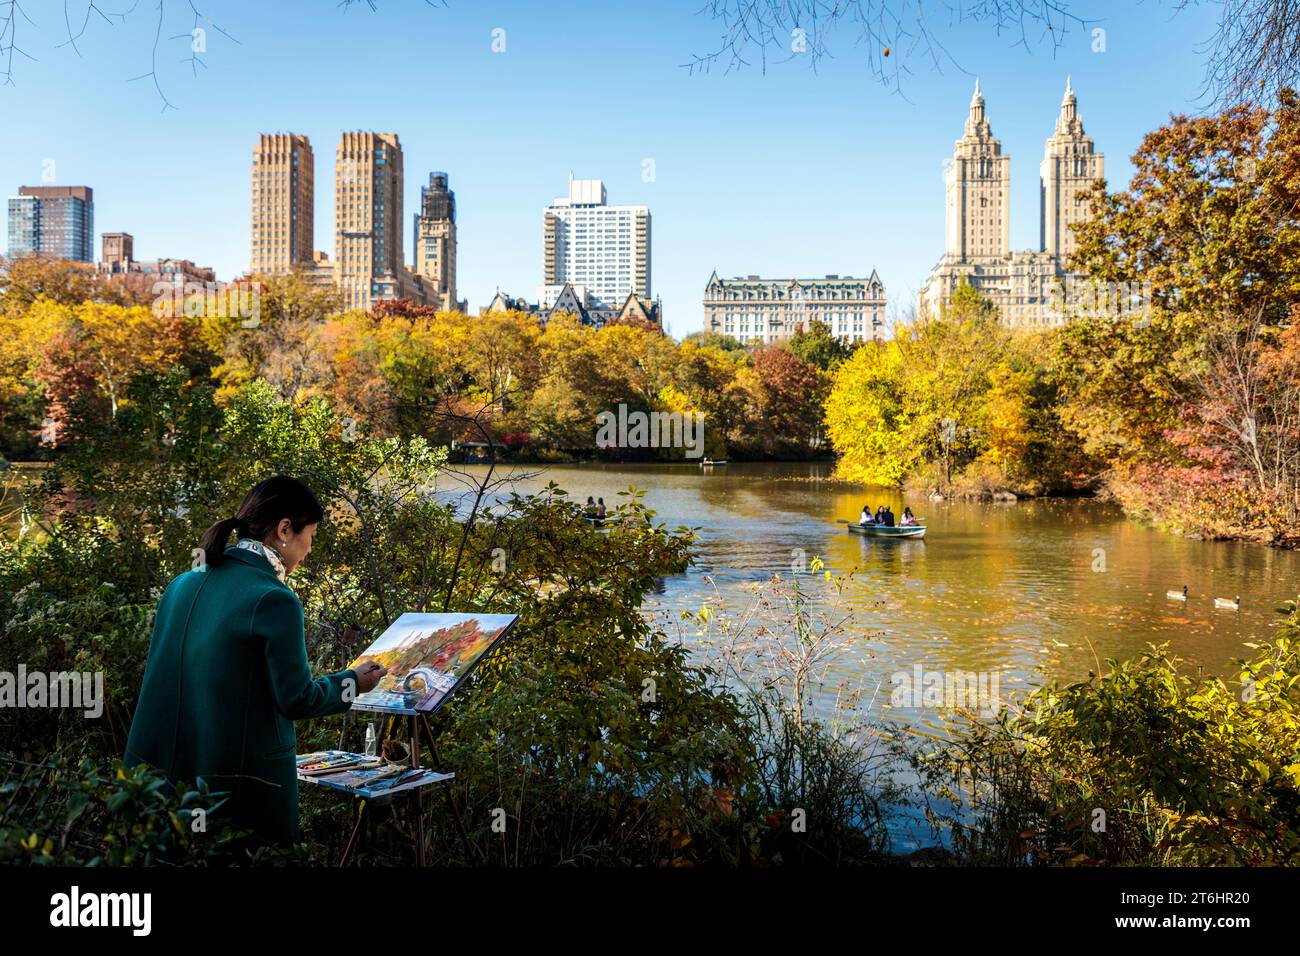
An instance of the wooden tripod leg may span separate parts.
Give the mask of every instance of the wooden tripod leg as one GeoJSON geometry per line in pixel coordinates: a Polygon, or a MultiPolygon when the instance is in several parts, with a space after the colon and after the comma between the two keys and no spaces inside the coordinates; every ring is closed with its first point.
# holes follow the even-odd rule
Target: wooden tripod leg
{"type": "MultiPolygon", "coordinates": [[[[422,868],[426,866],[426,838],[423,807],[423,788],[417,788],[414,794],[414,808],[416,839],[416,858],[417,866],[422,868]]],[[[416,716],[412,714],[409,718],[411,761],[412,768],[417,768],[421,766],[420,758],[419,721],[416,716]]]]}
{"type": "Polygon", "coordinates": [[[344,867],[350,855],[363,822],[363,816],[366,803],[366,799],[361,799],[358,804],[355,823],[338,865],[340,867],[344,867]]]}
{"type": "MultiPolygon", "coordinates": [[[[445,782],[444,788],[456,827],[459,833],[466,856],[467,863],[472,863],[478,859],[469,839],[451,782],[445,782]]],[[[446,772],[436,746],[436,739],[429,727],[427,715],[421,714],[419,719],[424,724],[425,734],[429,741],[430,750],[433,761],[433,769],[438,772],[446,772]]]]}
{"type": "Polygon", "coordinates": [[[343,750],[346,739],[353,720],[353,715],[350,708],[345,714],[340,730],[336,749],[343,750]]]}

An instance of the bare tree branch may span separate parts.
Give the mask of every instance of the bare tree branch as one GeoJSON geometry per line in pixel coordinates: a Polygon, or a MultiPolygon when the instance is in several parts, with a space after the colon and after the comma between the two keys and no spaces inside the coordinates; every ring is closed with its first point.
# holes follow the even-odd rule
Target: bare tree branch
{"type": "Polygon", "coordinates": [[[165,11],[165,0],[159,0],[158,7],[158,21],[151,56],[151,71],[128,80],[130,82],[141,79],[152,78],[156,89],[163,102],[162,113],[170,108],[175,109],[164,93],[157,75],[157,55],[165,11]]]}
{"type": "Polygon", "coordinates": [[[4,78],[4,85],[14,85],[13,74],[13,56],[15,52],[35,62],[35,57],[18,47],[16,39],[18,16],[35,28],[35,24],[26,14],[18,0],[4,0],[0,5],[0,56],[5,58],[5,68],[0,73],[4,78]]]}
{"type": "MultiPolygon", "coordinates": [[[[803,58],[815,72],[823,58],[832,56],[831,41],[838,29],[846,33],[850,44],[864,50],[872,71],[882,83],[900,93],[915,60],[927,60],[934,70],[950,63],[961,67],[942,41],[939,28],[978,24],[1027,52],[1046,43],[1055,54],[1073,29],[1088,29],[1095,21],[1075,12],[1073,0],[706,0],[700,11],[723,28],[716,49],[692,56],[682,65],[693,73],[718,67],[725,72],[756,66],[765,73],[768,66],[803,58]]],[[[1167,0],[1176,12],[1213,2],[1221,6],[1217,30],[1199,50],[1207,59],[1203,94],[1217,105],[1274,100],[1281,89],[1300,85],[1300,0],[1167,0]]],[[[19,19],[35,27],[19,0],[0,0],[0,85],[14,85],[13,55],[37,59],[15,42],[19,19]]],[[[63,0],[66,39],[57,46],[71,46],[77,54],[92,16],[125,24],[140,0],[121,13],[106,12],[96,0],[85,0],[78,27],[74,9],[77,0],[63,0]]],[[[167,0],[159,0],[151,69],[134,79],[152,78],[164,109],[175,108],[164,94],[157,70],[157,55],[167,0]]],[[[188,0],[194,19],[191,33],[168,36],[169,40],[190,40],[199,27],[210,28],[235,43],[240,42],[188,0]]],[[[338,0],[337,7],[344,13],[361,2],[372,12],[379,13],[379,0],[338,0]]],[[[184,59],[196,77],[199,66],[207,68],[197,49],[184,59]]],[[[424,0],[426,7],[446,8],[446,0],[424,0]]]]}
{"type": "Polygon", "coordinates": [[[203,27],[203,22],[233,42],[239,44],[238,40],[232,35],[198,10],[193,0],[188,0],[190,8],[194,15],[193,27],[189,33],[177,34],[169,39],[176,39],[187,40],[190,44],[190,56],[182,59],[182,63],[190,63],[193,75],[197,76],[197,69],[200,65],[207,70],[207,65],[199,56],[200,49],[196,46],[195,41],[203,27]]]}
{"type": "MultiPolygon", "coordinates": [[[[149,71],[129,78],[127,82],[150,79],[162,104],[162,112],[176,108],[165,92],[158,65],[158,55],[163,41],[184,41],[189,47],[189,55],[179,61],[190,64],[192,73],[196,76],[199,67],[208,68],[200,54],[205,51],[195,41],[199,30],[213,30],[237,45],[240,41],[201,10],[196,0],[186,0],[194,21],[189,32],[164,35],[163,30],[167,20],[167,0],[158,0],[149,71]]],[[[79,59],[83,55],[79,42],[85,37],[92,18],[96,16],[110,25],[125,25],[139,5],[139,0],[133,0],[129,8],[121,12],[107,11],[100,4],[103,0],[63,0],[64,39],[54,45],[55,50],[70,46],[79,59]],[[84,2],[84,8],[77,7],[78,2],[84,2]]],[[[16,41],[18,23],[21,19],[39,32],[39,26],[28,16],[21,0],[0,0],[0,86],[16,86],[13,66],[15,53],[35,63],[38,58],[19,46],[16,41]]],[[[446,0],[423,0],[428,7],[446,7],[446,0]]],[[[365,0],[371,10],[378,12],[378,0],[365,0]]],[[[339,5],[346,10],[356,0],[343,0],[339,5]]]]}
{"type": "Polygon", "coordinates": [[[124,19],[125,14],[107,14],[99,8],[95,0],[89,0],[79,30],[73,35],[70,7],[70,0],[64,0],[63,10],[68,39],[63,43],[57,45],[55,49],[70,45],[80,58],[82,54],[76,42],[84,35],[89,25],[92,13],[96,14],[112,27],[113,23],[110,17],[117,16],[124,19]]]}
{"type": "MultiPolygon", "coordinates": [[[[359,0],[339,0],[338,6],[345,12],[359,0]]],[[[378,4],[377,0],[364,0],[372,12],[378,12],[378,4]]],[[[428,5],[446,7],[445,0],[423,0],[428,5]]]]}
{"type": "MultiPolygon", "coordinates": [[[[1283,88],[1300,86],[1300,0],[1216,0],[1222,7],[1216,33],[1201,47],[1207,59],[1205,79],[1202,94],[1217,106],[1274,102],[1283,88]]],[[[1180,10],[1204,4],[1207,0],[1178,0],[1176,7],[1180,10]]]]}
{"type": "Polygon", "coordinates": [[[853,44],[865,49],[872,70],[882,82],[900,92],[902,78],[912,72],[907,63],[917,56],[927,59],[936,70],[947,62],[956,62],[932,27],[931,11],[941,11],[951,27],[969,22],[991,26],[997,36],[1010,35],[1014,45],[1032,52],[1032,46],[1048,42],[1054,52],[1062,46],[1071,26],[1085,28],[1090,21],[1069,11],[1069,0],[709,0],[700,12],[721,24],[724,30],[717,48],[682,65],[692,72],[709,70],[719,65],[727,72],[757,64],[765,72],[769,63],[784,63],[804,56],[814,72],[822,59],[831,55],[829,42],[837,27],[849,30],[853,44]]]}

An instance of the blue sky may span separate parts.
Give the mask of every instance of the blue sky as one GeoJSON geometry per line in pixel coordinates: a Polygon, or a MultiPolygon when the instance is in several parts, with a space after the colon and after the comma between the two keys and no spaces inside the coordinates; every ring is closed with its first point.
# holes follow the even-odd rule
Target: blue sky
{"type": "Polygon", "coordinates": [[[1111,188],[1128,182],[1131,156],[1145,133],[1177,113],[1203,110],[1201,45],[1212,33],[1216,3],[1175,15],[1172,2],[1073,2],[1070,7],[1098,22],[1068,29],[1058,50],[1032,32],[1028,48],[982,24],[935,27],[950,56],[938,65],[906,54],[902,96],[879,83],[847,27],[827,39],[833,56],[810,69],[806,55],[760,68],[692,74],[681,65],[716,46],[721,26],[700,13],[704,0],[658,0],[652,3],[455,0],[438,9],[415,0],[379,0],[376,14],[360,3],[344,13],[332,0],[195,0],[197,7],[236,38],[236,45],[209,27],[206,66],[195,79],[183,57],[194,18],[183,0],[166,0],[158,79],[176,109],[164,111],[150,80],[126,81],[149,70],[158,12],[155,0],[98,0],[104,10],[132,10],[112,27],[93,17],[76,53],[67,44],[61,2],[29,0],[18,44],[39,59],[14,61],[15,85],[0,88],[0,190],[40,183],[43,164],[52,159],[57,183],[95,188],[96,230],[133,232],[137,258],[188,257],[228,278],[248,268],[249,155],[258,133],[287,130],[309,135],[317,157],[315,246],[333,255],[332,172],[338,133],[346,128],[397,132],[404,147],[406,259],[411,262],[410,218],[429,170],[446,170],[457,195],[460,293],[474,312],[499,288],[531,298],[541,279],[541,210],[566,189],[567,175],[605,180],[611,203],[647,204],[653,215],[652,290],[663,299],[669,328],[678,337],[701,328],[703,285],[711,272],[773,276],[865,275],[878,269],[894,307],[911,301],[943,247],[943,164],[962,128],[975,76],[980,78],[993,131],[1012,157],[1012,247],[1038,247],[1038,163],[1057,114],[1066,76],[1071,74],[1085,128],[1103,152],[1111,188]],[[1105,52],[1094,52],[1093,26],[1105,29],[1105,52]],[[504,30],[505,52],[493,52],[493,30],[504,30]],[[642,179],[646,159],[654,162],[654,182],[642,179]]]}

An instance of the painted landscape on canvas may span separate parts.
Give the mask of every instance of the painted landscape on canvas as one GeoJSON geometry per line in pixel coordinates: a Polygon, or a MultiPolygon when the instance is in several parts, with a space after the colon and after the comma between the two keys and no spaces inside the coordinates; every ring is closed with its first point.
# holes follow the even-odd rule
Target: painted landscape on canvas
{"type": "Polygon", "coordinates": [[[364,661],[375,660],[389,671],[374,689],[357,697],[353,705],[363,709],[378,709],[399,712],[430,712],[437,708],[483,656],[501,639],[517,620],[515,615],[483,615],[444,613],[407,613],[402,615],[349,666],[354,668],[364,661]]]}

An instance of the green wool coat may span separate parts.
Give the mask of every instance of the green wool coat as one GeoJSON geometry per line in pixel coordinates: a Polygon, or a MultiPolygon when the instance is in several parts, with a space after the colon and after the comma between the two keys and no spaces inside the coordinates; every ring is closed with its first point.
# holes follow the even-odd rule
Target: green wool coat
{"type": "Polygon", "coordinates": [[[298,805],[295,720],[345,712],[357,692],[355,673],[350,669],[313,680],[306,654],[302,605],[291,589],[279,581],[265,556],[230,546],[222,563],[182,574],[169,583],[158,605],[147,662],[123,761],[129,766],[147,762],[176,783],[204,779],[212,789],[229,793],[229,799],[211,819],[228,818],[271,843],[284,845],[298,840],[298,805]]]}

